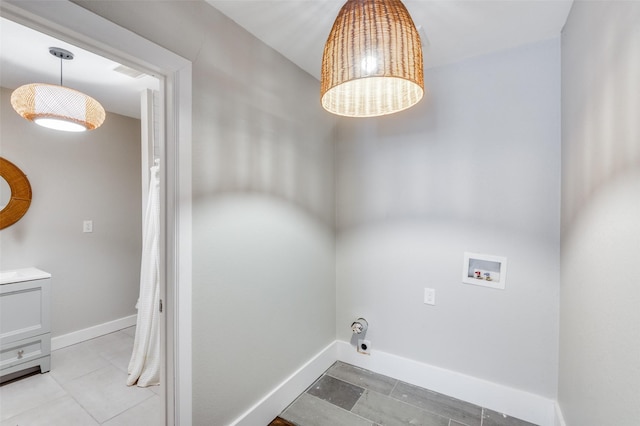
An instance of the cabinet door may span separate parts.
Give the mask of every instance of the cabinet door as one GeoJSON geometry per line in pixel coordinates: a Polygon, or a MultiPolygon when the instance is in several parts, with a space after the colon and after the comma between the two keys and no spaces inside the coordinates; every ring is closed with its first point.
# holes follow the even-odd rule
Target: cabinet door
{"type": "Polygon", "coordinates": [[[50,279],[37,280],[0,285],[0,345],[4,346],[9,343],[50,332],[50,279]]]}

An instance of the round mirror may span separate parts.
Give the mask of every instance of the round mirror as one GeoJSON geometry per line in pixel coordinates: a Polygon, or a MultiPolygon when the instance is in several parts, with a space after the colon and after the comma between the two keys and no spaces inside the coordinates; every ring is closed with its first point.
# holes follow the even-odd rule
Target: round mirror
{"type": "Polygon", "coordinates": [[[0,176],[0,210],[4,209],[10,200],[11,196],[11,189],[8,183],[4,178],[0,176]]]}
{"type": "Polygon", "coordinates": [[[3,229],[15,223],[26,214],[31,202],[32,194],[30,184],[25,174],[16,166],[4,158],[0,157],[0,176],[4,182],[0,186],[0,206],[2,209],[0,212],[0,229],[3,229]]]}

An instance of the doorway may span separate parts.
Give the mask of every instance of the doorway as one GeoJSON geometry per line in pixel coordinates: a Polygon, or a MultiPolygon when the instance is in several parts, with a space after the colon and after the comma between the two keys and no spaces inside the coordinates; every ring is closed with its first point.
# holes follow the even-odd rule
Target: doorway
{"type": "Polygon", "coordinates": [[[156,76],[162,80],[161,91],[163,99],[161,111],[164,121],[161,130],[164,136],[164,142],[160,149],[160,160],[164,165],[160,178],[160,225],[164,232],[160,240],[160,274],[162,309],[161,320],[161,351],[164,357],[161,379],[164,383],[165,425],[191,425],[191,419],[191,161],[191,62],[70,2],[49,2],[44,6],[39,2],[13,2],[5,1],[0,4],[0,15],[6,18],[118,62],[156,76]]]}

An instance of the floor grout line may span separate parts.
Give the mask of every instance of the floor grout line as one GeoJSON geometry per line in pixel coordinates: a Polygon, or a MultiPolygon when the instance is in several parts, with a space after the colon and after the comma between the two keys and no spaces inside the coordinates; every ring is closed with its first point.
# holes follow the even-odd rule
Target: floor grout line
{"type": "MultiPolygon", "coordinates": [[[[444,419],[448,418],[438,413],[433,412],[409,403],[379,392],[373,390],[367,389],[366,388],[365,392],[370,392],[375,393],[389,399],[397,402],[401,404],[409,406],[419,410],[425,413],[428,413],[444,419]]],[[[373,422],[374,421],[370,419],[366,419],[368,420],[373,422]]],[[[449,424],[451,419],[449,417],[449,424]]],[[[355,403],[354,406],[355,408],[355,403]]]]}
{"type": "Polygon", "coordinates": [[[65,394],[58,397],[44,402],[40,405],[26,409],[6,419],[2,420],[0,420],[0,423],[4,424],[8,424],[13,423],[12,419],[20,416],[31,411],[39,409],[41,405],[44,405],[53,403],[62,399],[68,396],[72,398],[73,399],[70,395],[68,395],[65,390],[65,394]]]}
{"type": "MultiPolygon", "coordinates": [[[[408,405],[426,412],[443,417],[445,417],[443,415],[429,410],[407,401],[404,401],[394,396],[390,395],[388,397],[396,401],[401,402],[408,405]]],[[[465,426],[469,426],[469,425],[460,421],[449,418],[449,422],[450,424],[451,420],[455,421],[465,426]]],[[[480,425],[478,426],[482,426],[482,410],[484,408],[477,406],[481,408],[480,421],[480,425]]],[[[445,405],[435,401],[430,401],[435,404],[440,405],[445,405]]]]}
{"type": "Polygon", "coordinates": [[[392,398],[393,398],[392,395],[394,391],[397,387],[400,382],[401,381],[397,379],[396,378],[395,383],[388,396],[392,398]]]}
{"type": "MultiPolygon", "coordinates": [[[[362,398],[363,396],[367,391],[367,389],[363,389],[363,391],[358,398],[349,411],[350,412],[356,415],[358,415],[358,414],[353,412],[352,410],[355,408],[358,403],[362,398]]],[[[369,420],[371,419],[366,419],[369,420]]]]}
{"type": "MultiPolygon", "coordinates": [[[[364,389],[370,389],[366,387],[361,383],[356,383],[354,381],[333,375],[328,371],[334,366],[332,366],[323,374],[350,384],[364,389]]],[[[358,367],[351,365],[352,364],[343,363],[343,364],[363,370],[379,376],[388,378],[394,380],[395,382],[389,394],[384,396],[390,396],[390,395],[398,384],[399,380],[391,377],[380,374],[358,367]]],[[[375,391],[378,393],[383,393],[375,391]]]]}

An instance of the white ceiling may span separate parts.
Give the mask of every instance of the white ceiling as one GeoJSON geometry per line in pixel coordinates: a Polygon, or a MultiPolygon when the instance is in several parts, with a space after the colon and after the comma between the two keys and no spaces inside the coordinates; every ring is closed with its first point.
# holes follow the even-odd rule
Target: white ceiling
{"type": "Polygon", "coordinates": [[[83,92],[99,101],[107,111],[140,119],[140,94],[145,88],[158,89],[159,82],[156,78],[146,75],[136,78],[114,71],[120,64],[3,18],[0,18],[0,86],[14,89],[24,84],[39,83],[60,84],[60,60],[49,53],[49,47],[61,47],[74,53],[74,60],[63,60],[63,85],[83,92]]]}
{"type": "MultiPolygon", "coordinates": [[[[423,40],[426,68],[452,63],[471,57],[558,36],[566,20],[573,0],[405,0],[404,2],[416,25],[421,27],[428,40],[423,40]]],[[[49,54],[49,47],[62,47],[75,53],[75,59],[63,62],[63,84],[84,92],[101,102],[106,110],[131,117],[140,118],[140,92],[146,88],[158,88],[158,80],[150,76],[134,78],[113,71],[119,64],[0,17],[0,85],[12,89],[24,84],[36,82],[60,84],[60,60],[49,54]]],[[[344,0],[205,0],[210,4],[232,19],[255,36],[318,79],[324,44],[339,9],[344,4],[344,0]]]]}
{"type": "MultiPolygon", "coordinates": [[[[428,40],[423,48],[426,68],[457,62],[466,58],[559,36],[572,4],[572,0],[403,0],[417,27],[421,25],[428,40]]],[[[344,0],[205,0],[248,31],[312,75],[319,79],[319,75],[324,44],[344,0]]]]}

